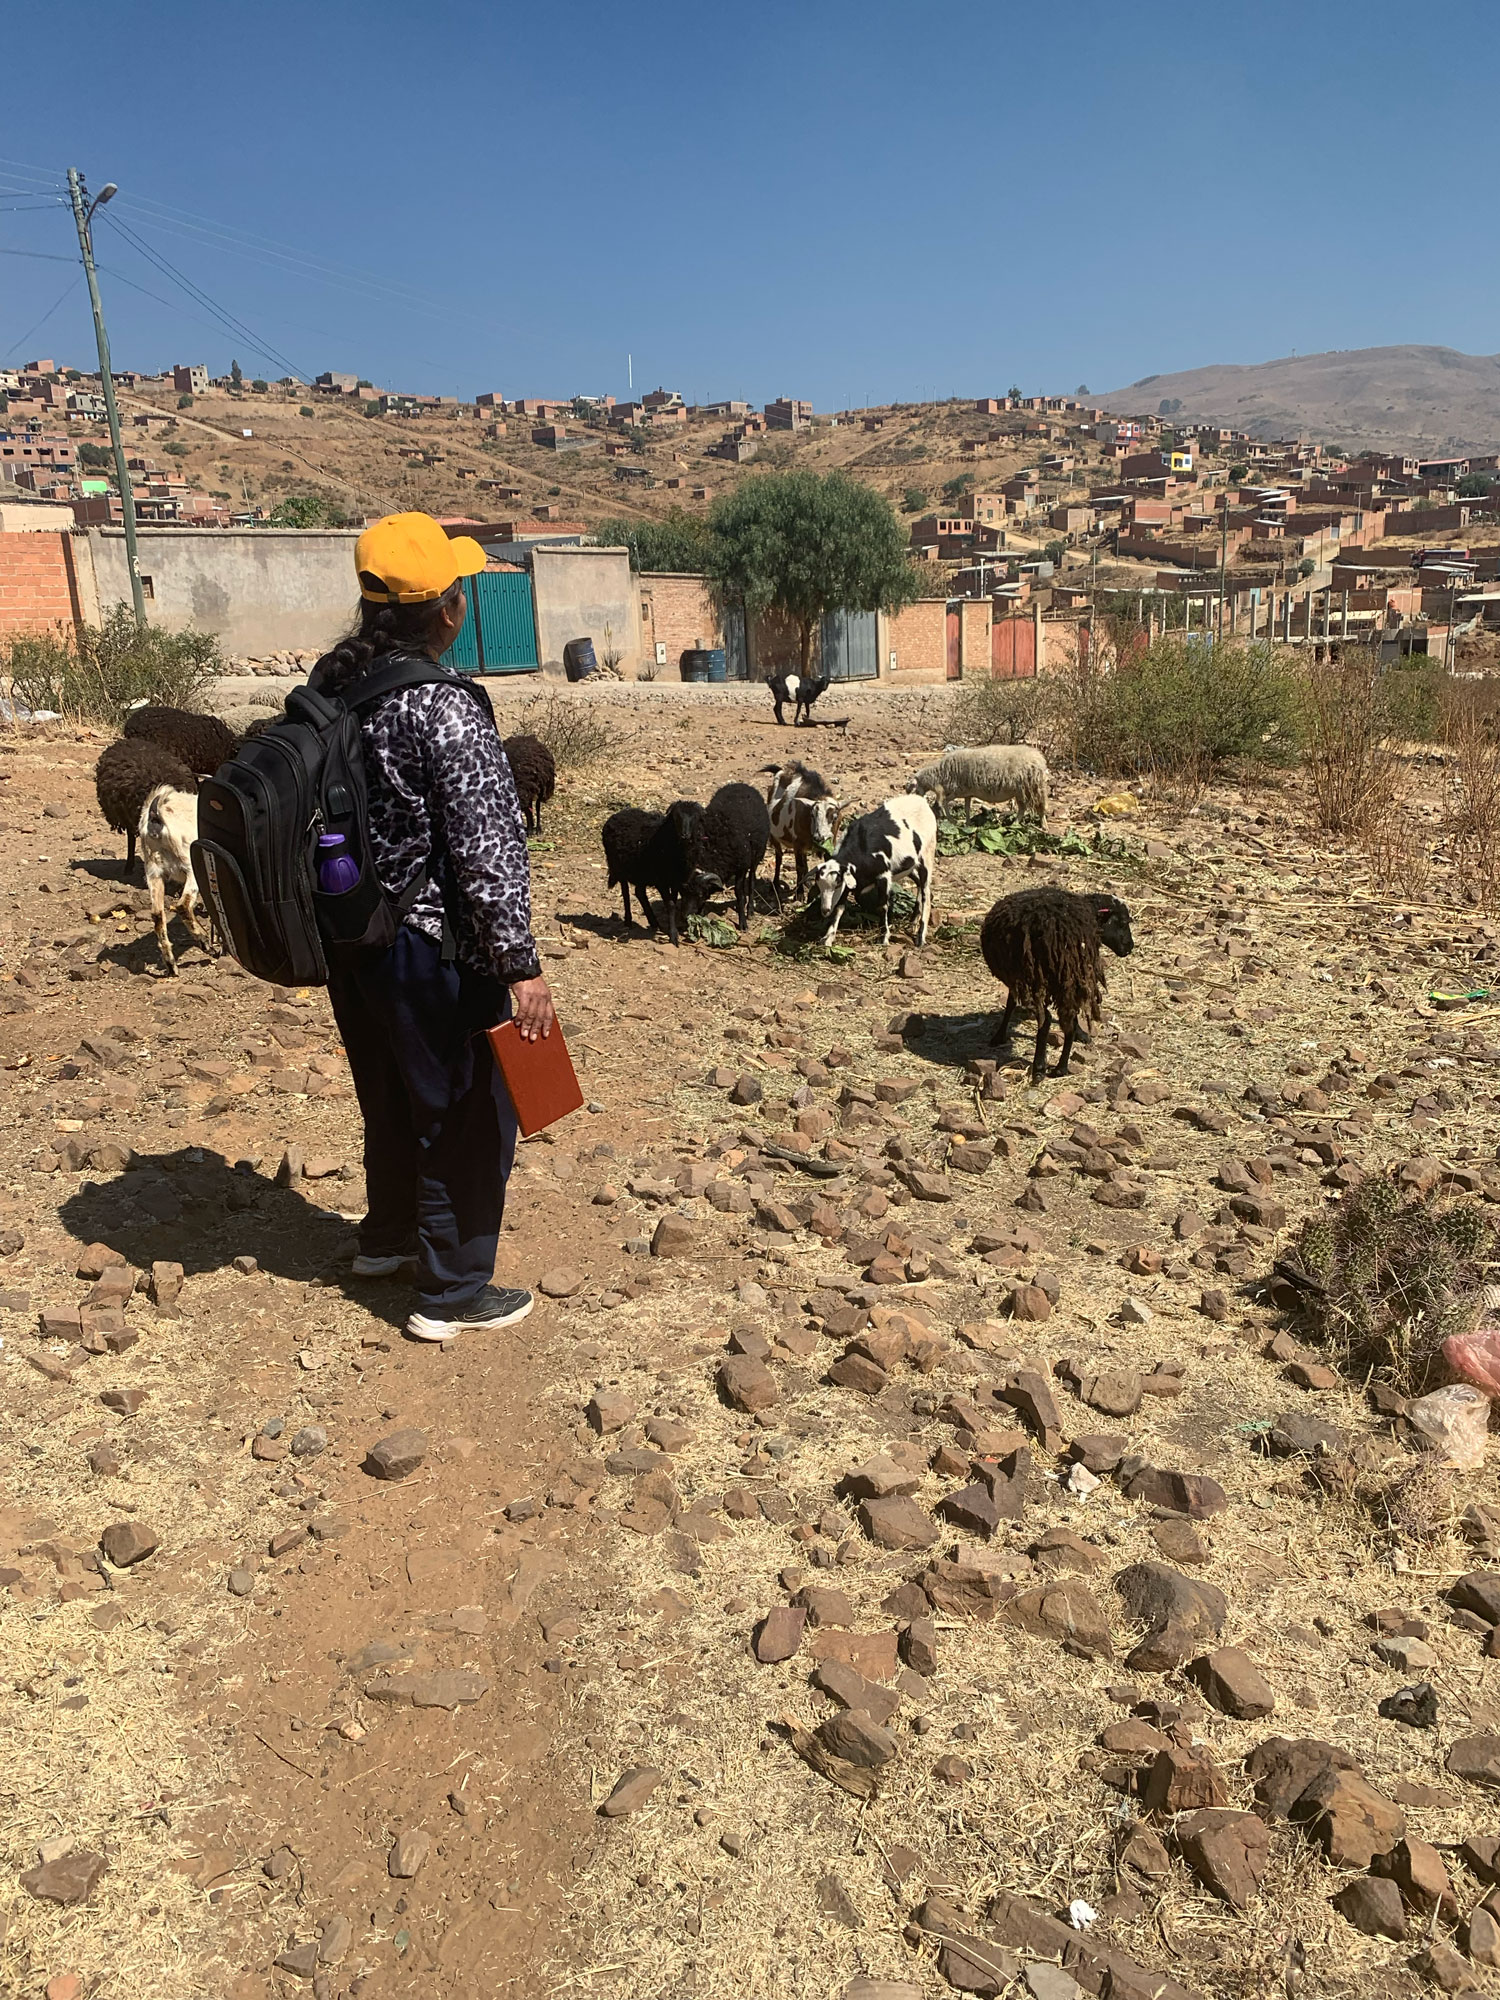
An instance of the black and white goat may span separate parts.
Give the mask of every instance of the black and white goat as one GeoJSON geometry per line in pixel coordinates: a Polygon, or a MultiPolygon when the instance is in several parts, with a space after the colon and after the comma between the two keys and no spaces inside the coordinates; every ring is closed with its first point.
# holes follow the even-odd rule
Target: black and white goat
{"type": "Polygon", "coordinates": [[[808,853],[827,854],[833,847],[842,810],[823,777],[800,762],[794,760],[781,767],[762,767],[774,780],[768,799],[770,839],[776,853],[773,885],[779,896],[784,849],[790,847],[794,856],[798,892],[805,884],[808,853]]]}
{"type": "Polygon", "coordinates": [[[811,708],[831,684],[829,676],[801,676],[790,674],[780,674],[770,678],[767,684],[772,696],[775,719],[780,726],[785,724],[783,709],[785,703],[790,702],[794,705],[793,725],[811,723],[811,708]]]}
{"type": "Polygon", "coordinates": [[[882,943],[889,943],[892,889],[897,880],[909,877],[916,892],[918,907],[917,944],[925,944],[929,926],[937,834],[936,816],[929,802],[915,795],[905,794],[886,799],[882,805],[856,819],[844,832],[835,855],[816,870],[820,909],[829,926],[822,941],[825,946],[834,940],[846,901],[879,884],[883,892],[882,943]]]}

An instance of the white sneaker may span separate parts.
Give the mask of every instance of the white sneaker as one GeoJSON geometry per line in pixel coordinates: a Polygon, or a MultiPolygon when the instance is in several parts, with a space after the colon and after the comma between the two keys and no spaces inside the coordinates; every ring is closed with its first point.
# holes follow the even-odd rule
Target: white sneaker
{"type": "Polygon", "coordinates": [[[529,1315],[534,1307],[534,1296],[526,1290],[486,1286],[468,1305],[449,1316],[413,1313],[406,1323],[406,1332],[416,1339],[438,1343],[450,1341],[466,1329],[497,1329],[517,1323],[529,1315]]]}
{"type": "Polygon", "coordinates": [[[408,1267],[415,1268],[416,1260],[414,1253],[379,1256],[356,1255],[350,1267],[351,1275],[358,1278],[377,1279],[391,1277],[408,1267]]]}

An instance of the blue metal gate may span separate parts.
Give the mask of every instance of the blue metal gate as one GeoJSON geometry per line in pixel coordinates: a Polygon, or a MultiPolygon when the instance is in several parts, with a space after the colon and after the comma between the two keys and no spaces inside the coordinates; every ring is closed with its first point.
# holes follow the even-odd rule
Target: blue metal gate
{"type": "Polygon", "coordinates": [[[450,650],[443,656],[444,662],[465,673],[499,674],[534,671],[539,667],[531,577],[522,571],[485,571],[470,578],[466,586],[471,612],[450,650]]]}
{"type": "Polygon", "coordinates": [[[874,679],[878,677],[878,650],[877,613],[841,611],[824,614],[821,630],[821,669],[834,681],[874,679]]]}

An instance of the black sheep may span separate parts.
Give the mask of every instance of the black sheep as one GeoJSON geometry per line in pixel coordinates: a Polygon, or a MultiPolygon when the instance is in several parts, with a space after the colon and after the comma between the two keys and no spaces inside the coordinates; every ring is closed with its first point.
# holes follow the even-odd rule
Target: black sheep
{"type": "Polygon", "coordinates": [[[679,800],[669,807],[642,849],[633,883],[639,892],[650,929],[658,928],[645,891],[653,888],[662,898],[670,943],[678,945],[678,913],[698,860],[701,824],[705,809],[695,801],[679,800]]]}
{"type": "Polygon", "coordinates": [[[158,745],[198,776],[211,775],[236,754],[240,738],[220,718],[167,705],[149,704],[127,710],[123,732],[127,739],[148,741],[158,745]]]}
{"type": "Polygon", "coordinates": [[[1038,888],[1016,892],[997,901],[983,920],[980,948],[989,971],[1008,988],[1007,1002],[995,1035],[996,1043],[1008,1043],[1012,1014],[1018,1003],[1036,1010],[1039,1025],[1031,1068],[1033,1085],[1044,1077],[1052,1010],[1065,1036],[1055,1076],[1067,1075],[1073,1044],[1080,1026],[1098,1020],[1106,982],[1100,958],[1100,945],[1123,957],[1133,949],[1129,912],[1122,900],[1106,895],[1086,895],[1055,888],[1038,888]]]}
{"type": "Polygon", "coordinates": [[[174,755],[151,740],[126,736],[107,745],[97,761],[95,777],[98,806],[108,826],[127,835],[126,871],[134,861],[139,822],[148,797],[160,786],[167,785],[180,792],[197,793],[198,777],[174,755]]]}
{"type": "Polygon", "coordinates": [[[825,693],[830,684],[830,677],[826,675],[817,677],[782,674],[771,677],[767,684],[772,695],[775,719],[778,724],[784,725],[783,705],[790,700],[794,706],[793,727],[799,722],[811,725],[811,706],[825,693]]]}
{"type": "Polygon", "coordinates": [[[527,830],[541,832],[540,807],[552,800],[555,791],[556,767],[552,751],[539,739],[530,733],[521,733],[505,739],[502,746],[512,771],[527,830]]]}
{"type": "Polygon", "coordinates": [[[770,841],[770,820],[766,801],[754,786],[737,782],[720,787],[712,796],[699,824],[695,876],[689,888],[690,905],[697,908],[715,887],[733,891],[739,930],[747,929],[753,901],[754,881],[770,841]]]}
{"type": "Polygon", "coordinates": [[[616,811],[602,824],[601,835],[608,871],[607,884],[608,888],[620,887],[623,899],[625,924],[632,923],[630,892],[635,885],[649,924],[650,910],[641,878],[642,855],[651,837],[662,824],[663,815],[635,807],[627,807],[616,811]]]}

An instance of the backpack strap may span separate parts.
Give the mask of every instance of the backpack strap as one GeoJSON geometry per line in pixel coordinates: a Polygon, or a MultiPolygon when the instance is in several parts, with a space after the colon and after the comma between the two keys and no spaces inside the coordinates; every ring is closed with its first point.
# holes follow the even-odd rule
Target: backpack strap
{"type": "Polygon", "coordinates": [[[386,656],[339,695],[346,708],[361,718],[390,693],[425,685],[443,685],[461,687],[478,701],[493,722],[493,709],[487,692],[474,682],[463,678],[424,655],[400,653],[386,656]]]}

